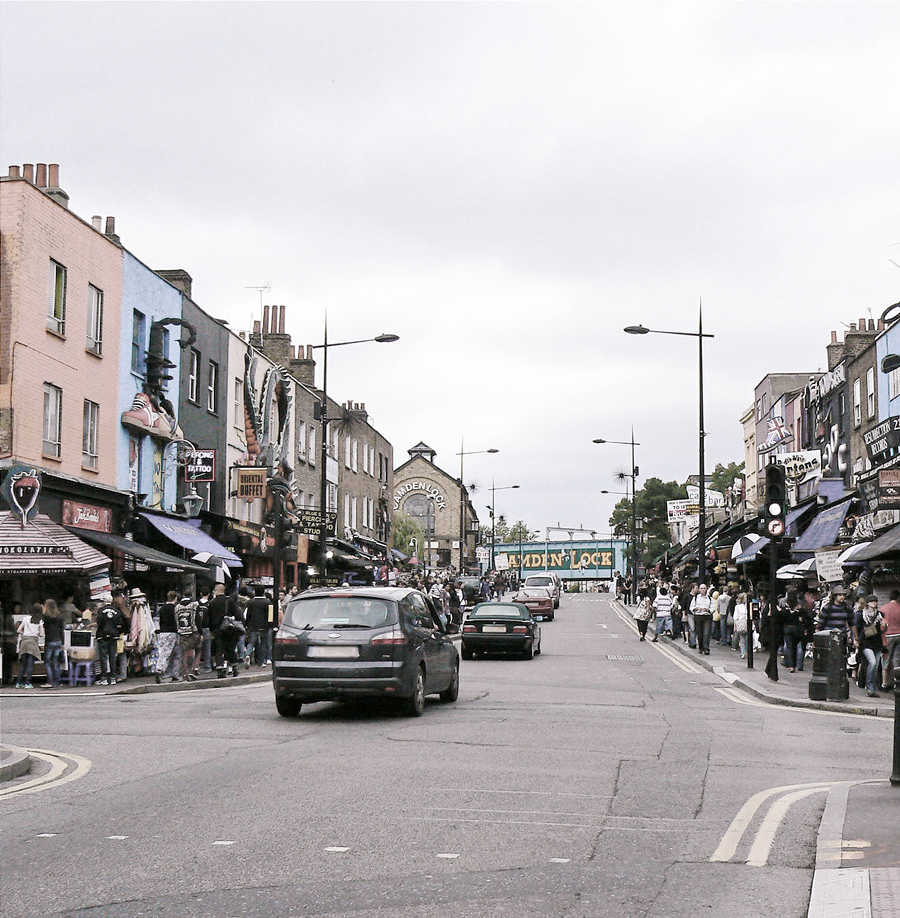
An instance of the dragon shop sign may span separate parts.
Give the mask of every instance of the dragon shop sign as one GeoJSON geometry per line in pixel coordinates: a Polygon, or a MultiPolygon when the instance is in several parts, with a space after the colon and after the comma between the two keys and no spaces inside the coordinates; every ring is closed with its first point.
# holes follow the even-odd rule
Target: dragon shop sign
{"type": "Polygon", "coordinates": [[[394,497],[394,507],[395,511],[399,511],[402,499],[411,492],[418,491],[425,493],[428,497],[432,499],[439,510],[444,510],[446,507],[446,499],[444,495],[437,486],[430,482],[420,480],[408,482],[400,486],[395,490],[394,497]]]}

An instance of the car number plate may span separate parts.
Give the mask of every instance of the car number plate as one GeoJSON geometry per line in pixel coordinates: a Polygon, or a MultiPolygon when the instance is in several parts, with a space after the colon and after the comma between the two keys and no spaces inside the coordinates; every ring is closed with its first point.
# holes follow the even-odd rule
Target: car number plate
{"type": "Polygon", "coordinates": [[[308,656],[323,659],[347,659],[359,657],[359,649],[355,646],[311,646],[308,650],[308,656]]]}
{"type": "Polygon", "coordinates": [[[481,628],[483,633],[506,633],[507,629],[505,626],[499,625],[485,625],[481,628]]]}

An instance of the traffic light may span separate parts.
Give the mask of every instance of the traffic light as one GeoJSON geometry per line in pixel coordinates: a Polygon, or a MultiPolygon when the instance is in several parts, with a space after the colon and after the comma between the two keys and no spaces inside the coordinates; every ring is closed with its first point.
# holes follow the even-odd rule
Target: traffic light
{"type": "Polygon", "coordinates": [[[785,531],[786,497],[785,470],[783,465],[771,463],[765,466],[766,492],[765,515],[766,532],[773,539],[784,535],[785,531]]]}

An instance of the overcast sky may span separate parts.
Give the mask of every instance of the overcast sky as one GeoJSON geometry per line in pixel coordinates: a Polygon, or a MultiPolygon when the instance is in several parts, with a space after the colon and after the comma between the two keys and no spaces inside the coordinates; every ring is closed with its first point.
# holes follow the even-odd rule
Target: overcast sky
{"type": "Polygon", "coordinates": [[[501,452],[466,457],[464,478],[479,485],[473,501],[484,520],[491,487],[521,486],[496,495],[497,510],[541,530],[558,524],[608,531],[617,471],[629,468],[628,447],[593,445],[592,439],[628,440],[633,424],[641,475],[681,481],[698,470],[696,339],[623,334],[625,324],[695,332],[701,298],[705,332],[707,468],[742,459],[740,416],[767,372],[805,372],[823,368],[829,335],[900,300],[900,142],[900,6],[895,3],[76,3],[2,3],[0,128],[4,165],[55,161],[78,216],[114,215],[123,244],[152,268],[184,268],[194,277],[194,300],[238,330],[260,317],[259,285],[272,284],[264,302],[284,305],[294,343],[321,343],[326,312],[332,342],[396,332],[399,343],[335,349],[329,361],[329,395],[366,403],[373,424],[393,442],[397,465],[420,439],[436,449],[438,465],[458,476],[460,448],[501,452]]]}

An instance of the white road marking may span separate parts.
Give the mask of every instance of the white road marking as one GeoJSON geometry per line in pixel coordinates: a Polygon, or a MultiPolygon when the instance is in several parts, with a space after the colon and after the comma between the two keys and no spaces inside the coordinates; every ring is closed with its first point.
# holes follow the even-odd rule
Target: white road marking
{"type": "Polygon", "coordinates": [[[323,849],[328,852],[339,853],[347,853],[350,849],[349,847],[331,846],[323,849]]]}
{"type": "Polygon", "coordinates": [[[69,754],[61,754],[46,750],[28,749],[29,754],[51,765],[48,773],[40,777],[6,788],[0,789],[0,799],[38,792],[84,777],[91,769],[91,762],[85,758],[69,754]],[[66,769],[74,763],[75,769],[65,775],[66,769]]]}
{"type": "Polygon", "coordinates": [[[48,838],[57,837],[58,833],[41,833],[36,836],[36,837],[41,838],[48,838]]]}
{"type": "Polygon", "coordinates": [[[131,836],[123,835],[111,835],[106,837],[109,840],[126,840],[131,836]]]}
{"type": "Polygon", "coordinates": [[[211,843],[215,846],[230,846],[236,843],[232,840],[218,840],[211,843]]]}
{"type": "Polygon", "coordinates": [[[460,854],[450,853],[440,853],[436,855],[438,858],[447,859],[455,859],[459,858],[460,854]]]}
{"type": "Polygon", "coordinates": [[[716,691],[733,702],[745,705],[765,707],[771,707],[768,703],[762,701],[751,696],[746,695],[737,690],[730,688],[724,688],[715,686],[716,691]]]}
{"type": "Polygon", "coordinates": [[[570,858],[550,858],[549,861],[551,863],[564,864],[570,862],[570,858]]]}

